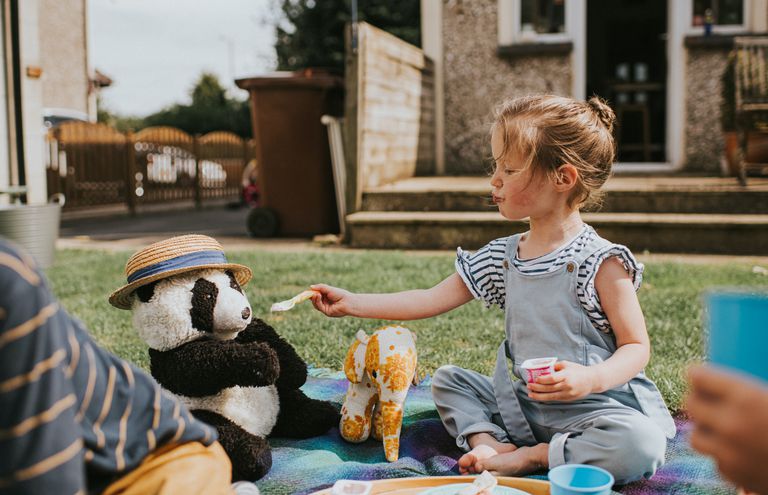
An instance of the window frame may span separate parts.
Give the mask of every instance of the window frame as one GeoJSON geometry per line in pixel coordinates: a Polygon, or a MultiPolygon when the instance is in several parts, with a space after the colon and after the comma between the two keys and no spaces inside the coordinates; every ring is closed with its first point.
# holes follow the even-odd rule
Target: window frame
{"type": "MultiPolygon", "coordinates": [[[[561,42],[570,41],[570,37],[568,34],[568,15],[567,11],[569,3],[567,0],[563,0],[564,6],[563,26],[564,28],[563,32],[557,33],[538,33],[534,31],[533,36],[527,39],[540,43],[543,42],[561,42]]],[[[522,28],[522,0],[515,0],[517,4],[517,8],[515,9],[516,19],[513,19],[513,27],[516,39],[523,41],[522,28]]]]}
{"type": "Polygon", "coordinates": [[[498,0],[498,46],[504,46],[533,43],[557,43],[572,42],[573,38],[572,31],[574,27],[571,19],[573,16],[574,4],[573,0],[564,0],[564,32],[560,33],[534,33],[533,36],[523,37],[522,32],[522,4],[521,0],[498,0]]]}
{"type": "MultiPolygon", "coordinates": [[[[755,12],[754,0],[743,0],[742,9],[742,24],[719,25],[715,24],[712,25],[712,33],[725,35],[732,34],[739,34],[749,32],[752,26],[750,25],[753,13],[755,12]]],[[[685,4],[688,10],[686,18],[688,19],[687,24],[687,35],[704,35],[704,26],[694,26],[693,21],[693,4],[694,0],[688,0],[685,4]]]]}

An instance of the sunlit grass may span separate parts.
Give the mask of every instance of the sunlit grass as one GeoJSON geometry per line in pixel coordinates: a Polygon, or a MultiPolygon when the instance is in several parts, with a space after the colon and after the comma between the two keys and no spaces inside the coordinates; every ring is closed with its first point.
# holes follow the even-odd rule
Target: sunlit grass
{"type": "MultiPolygon", "coordinates": [[[[350,318],[327,318],[305,303],[286,313],[269,314],[271,303],[293,296],[312,283],[322,282],[356,291],[379,292],[431,286],[453,272],[453,255],[382,251],[281,253],[264,251],[228,252],[229,260],[247,265],[253,269],[254,279],[245,287],[255,315],[264,319],[294,345],[307,362],[319,367],[340,369],[347,348],[358,329],[372,330],[383,322],[350,318]]],[[[672,410],[680,407],[685,388],[684,370],[689,362],[702,358],[704,349],[701,315],[701,293],[713,286],[768,286],[768,277],[753,273],[749,264],[712,265],[652,262],[647,264],[640,296],[653,346],[653,354],[647,373],[658,385],[672,410]]],[[[84,322],[99,343],[117,354],[147,369],[148,363],[146,348],[132,329],[129,312],[115,309],[106,302],[110,292],[124,284],[123,268],[130,253],[67,249],[57,251],[56,264],[47,271],[53,290],[69,312],[84,322]]],[[[504,334],[503,312],[495,308],[485,309],[481,302],[473,302],[443,316],[406,323],[418,336],[420,374],[432,373],[440,365],[449,363],[487,373],[492,372],[497,347],[504,334]]]]}

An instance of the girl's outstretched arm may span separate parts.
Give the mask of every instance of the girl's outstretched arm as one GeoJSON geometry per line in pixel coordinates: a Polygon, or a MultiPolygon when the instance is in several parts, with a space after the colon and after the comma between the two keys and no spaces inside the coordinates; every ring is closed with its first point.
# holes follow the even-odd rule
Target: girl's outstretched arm
{"type": "Polygon", "coordinates": [[[616,338],[617,350],[612,356],[603,362],[592,366],[586,366],[566,361],[557,362],[555,366],[556,373],[539,377],[536,383],[528,384],[529,396],[537,400],[560,400],[565,401],[576,400],[592,393],[600,393],[628,382],[647,365],[650,355],[650,345],[643,314],[630,276],[619,259],[612,257],[603,262],[596,275],[595,286],[603,308],[616,338]]]}
{"type": "Polygon", "coordinates": [[[393,320],[412,320],[430,317],[444,313],[470,301],[473,297],[458,273],[454,273],[432,288],[412,290],[394,293],[374,294],[359,294],[322,284],[312,285],[311,289],[318,291],[311,299],[316,309],[330,317],[349,316],[393,320]]]}

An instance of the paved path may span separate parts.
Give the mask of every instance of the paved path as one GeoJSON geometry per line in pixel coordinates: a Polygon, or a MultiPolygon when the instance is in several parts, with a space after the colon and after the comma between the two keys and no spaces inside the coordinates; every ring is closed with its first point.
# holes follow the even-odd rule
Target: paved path
{"type": "Polygon", "coordinates": [[[60,233],[61,237],[87,236],[95,240],[115,240],[156,235],[174,235],[182,233],[201,233],[213,236],[247,237],[246,220],[249,210],[245,208],[231,208],[220,206],[197,210],[192,207],[160,212],[143,212],[134,216],[123,214],[86,218],[62,218],[60,233]]]}
{"type": "Polygon", "coordinates": [[[246,229],[247,208],[235,208],[223,206],[218,206],[197,210],[193,207],[179,208],[169,211],[152,212],[146,211],[132,217],[124,213],[119,213],[109,216],[87,217],[82,216],[62,219],[57,248],[73,248],[133,251],[149,244],[172,236],[195,233],[208,235],[216,238],[228,250],[251,249],[256,248],[275,251],[348,250],[347,248],[305,238],[256,239],[249,236],[246,229]]]}

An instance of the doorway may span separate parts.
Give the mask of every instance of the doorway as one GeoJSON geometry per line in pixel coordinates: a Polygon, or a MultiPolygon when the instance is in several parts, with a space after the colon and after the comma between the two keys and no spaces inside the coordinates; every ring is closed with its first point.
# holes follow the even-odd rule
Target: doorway
{"type": "Polygon", "coordinates": [[[615,131],[619,162],[646,163],[667,162],[666,150],[667,96],[667,2],[663,0],[587,0],[586,79],[586,96],[598,95],[606,99],[617,114],[617,121],[615,131]]]}

